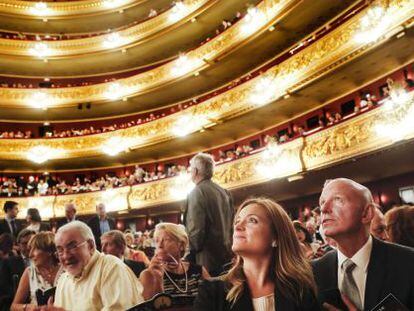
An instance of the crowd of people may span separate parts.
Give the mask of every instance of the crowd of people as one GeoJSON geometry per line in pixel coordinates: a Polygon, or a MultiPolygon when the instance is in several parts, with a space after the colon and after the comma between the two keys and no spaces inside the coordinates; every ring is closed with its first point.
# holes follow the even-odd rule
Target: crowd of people
{"type": "Polygon", "coordinates": [[[170,306],[187,307],[183,310],[343,310],[371,310],[392,294],[393,303],[412,311],[414,306],[414,207],[409,205],[392,208],[384,214],[374,202],[369,189],[353,180],[342,178],[328,180],[322,188],[319,205],[301,221],[293,221],[282,207],[271,199],[259,197],[247,198],[236,210],[230,193],[212,181],[215,160],[208,154],[198,154],[190,160],[191,174],[195,187],[188,196],[184,211],[184,225],[160,222],[150,232],[136,233],[116,231],[116,223],[106,212],[104,202],[96,205],[96,214],[86,222],[78,220],[74,203],[65,204],[65,217],[52,228],[41,220],[38,210],[29,208],[24,230],[16,219],[19,207],[17,202],[7,201],[4,206],[5,219],[0,221],[0,310],[120,310],[155,310],[153,303],[159,297],[168,297],[170,306]]]}
{"type": "MultiPolygon", "coordinates": [[[[40,87],[41,83],[48,82],[50,88],[78,87],[94,85],[100,83],[107,83],[116,81],[118,79],[114,77],[106,78],[98,78],[97,80],[89,81],[82,80],[65,82],[66,81],[53,81],[52,83],[48,77],[48,81],[37,82],[23,81],[9,81],[6,79],[0,81],[0,87],[5,88],[25,88],[32,89],[40,87]]],[[[64,40],[86,38],[112,33],[129,27],[138,24],[138,20],[119,29],[112,30],[110,29],[104,32],[82,35],[61,34],[53,35],[36,35],[20,33],[10,33],[0,32],[0,38],[19,40],[53,41],[58,40],[64,40]]],[[[223,20],[213,34],[208,34],[205,39],[201,41],[200,46],[208,42],[220,34],[227,29],[233,24],[243,17],[243,13],[237,12],[235,16],[232,20],[223,20]]],[[[148,18],[156,17],[159,13],[156,9],[151,9],[149,13],[148,18]]],[[[122,75],[123,78],[133,75],[136,70],[134,70],[122,75]]],[[[141,68],[140,71],[147,70],[155,66],[149,66],[146,68],[141,68]]]]}
{"type": "MultiPolygon", "coordinates": [[[[16,197],[39,196],[54,195],[73,194],[106,190],[126,186],[130,186],[176,176],[189,170],[188,166],[170,163],[171,164],[158,166],[152,170],[147,170],[140,166],[136,165],[133,172],[127,175],[118,176],[115,174],[105,174],[104,176],[92,178],[86,177],[76,177],[73,182],[68,182],[63,178],[53,175],[27,176],[11,176],[0,178],[0,197],[16,197]]],[[[238,159],[248,155],[256,149],[248,145],[243,145],[227,149],[225,151],[219,150],[215,161],[218,163],[223,163],[238,159]]]]}
{"type": "MultiPolygon", "coordinates": [[[[73,127],[66,129],[48,129],[43,132],[42,138],[63,138],[105,133],[140,125],[166,116],[186,109],[200,102],[197,100],[194,100],[178,104],[166,110],[139,115],[138,118],[112,124],[97,126],[90,125],[86,127],[73,127]]],[[[329,107],[325,107],[315,115],[319,115],[317,124],[318,128],[323,128],[334,125],[339,122],[345,117],[349,118],[354,115],[364,112],[377,106],[383,102],[389,97],[390,87],[387,84],[380,89],[381,98],[379,98],[370,91],[361,91],[358,96],[354,101],[353,113],[344,114],[336,108],[329,107]]],[[[275,141],[282,143],[294,138],[304,135],[308,132],[312,132],[315,128],[309,128],[306,124],[294,123],[282,133],[273,135],[275,141]]],[[[16,131],[0,131],[0,139],[23,138],[39,138],[30,130],[20,130],[16,131]]],[[[404,69],[404,88],[411,89],[414,85],[414,81],[408,78],[408,71],[404,69]]],[[[201,100],[205,100],[219,93],[216,92],[201,100]]],[[[89,82],[82,82],[82,85],[87,85],[89,82]]],[[[239,80],[235,85],[244,82],[239,80]]],[[[389,78],[387,82],[393,82],[389,78]]],[[[104,81],[109,83],[109,80],[104,81]]],[[[230,88],[234,87],[233,84],[230,88]]]]}
{"type": "Polygon", "coordinates": [[[169,9],[172,5],[168,5],[168,6],[162,9],[157,9],[153,8],[148,11],[148,15],[143,19],[139,20],[135,20],[130,23],[114,29],[107,29],[104,31],[92,32],[84,34],[68,33],[61,32],[61,33],[38,34],[21,32],[0,31],[0,38],[6,39],[19,40],[44,41],[72,40],[76,39],[91,38],[97,36],[104,35],[109,33],[118,31],[132,27],[149,19],[155,17],[169,9]]]}

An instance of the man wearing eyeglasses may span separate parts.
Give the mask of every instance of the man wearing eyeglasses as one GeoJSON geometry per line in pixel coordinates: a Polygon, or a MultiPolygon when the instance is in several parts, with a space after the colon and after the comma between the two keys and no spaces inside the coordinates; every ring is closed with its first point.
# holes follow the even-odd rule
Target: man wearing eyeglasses
{"type": "Polygon", "coordinates": [[[120,259],[113,256],[109,256],[99,253],[96,248],[93,234],[91,230],[85,223],[79,221],[75,221],[61,227],[57,232],[55,238],[55,242],[58,256],[61,263],[66,272],[61,277],[57,286],[54,306],[49,306],[51,310],[61,310],[57,308],[61,308],[68,310],[125,310],[143,301],[141,294],[142,290],[142,286],[133,273],[120,259]]]}

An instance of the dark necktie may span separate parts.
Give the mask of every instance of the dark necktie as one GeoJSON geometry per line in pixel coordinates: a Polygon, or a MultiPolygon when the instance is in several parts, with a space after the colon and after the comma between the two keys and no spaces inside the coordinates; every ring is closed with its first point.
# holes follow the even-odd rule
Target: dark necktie
{"type": "Polygon", "coordinates": [[[10,222],[12,230],[12,232],[11,232],[13,236],[16,236],[17,230],[16,226],[15,221],[13,218],[10,222]]]}

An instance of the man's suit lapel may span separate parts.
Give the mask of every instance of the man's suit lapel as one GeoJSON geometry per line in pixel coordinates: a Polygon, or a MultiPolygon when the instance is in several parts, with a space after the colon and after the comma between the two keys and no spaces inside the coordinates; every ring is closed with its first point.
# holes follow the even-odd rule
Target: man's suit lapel
{"type": "Polygon", "coordinates": [[[386,276],[387,258],[383,251],[382,242],[374,238],[373,239],[373,243],[367,274],[365,293],[365,298],[364,305],[366,310],[371,310],[383,297],[381,297],[382,284],[385,284],[384,279],[386,276]]]}
{"type": "Polygon", "coordinates": [[[320,286],[319,284],[321,290],[328,290],[337,289],[338,287],[338,260],[337,251],[330,251],[325,255],[326,257],[326,264],[322,264],[323,270],[324,271],[320,274],[321,276],[319,280],[320,284],[320,286]]]}

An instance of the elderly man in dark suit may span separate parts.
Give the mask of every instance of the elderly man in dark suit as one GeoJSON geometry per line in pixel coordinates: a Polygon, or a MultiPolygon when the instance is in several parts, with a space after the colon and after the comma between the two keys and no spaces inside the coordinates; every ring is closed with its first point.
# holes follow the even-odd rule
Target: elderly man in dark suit
{"type": "Polygon", "coordinates": [[[337,245],[337,250],[328,253],[313,263],[315,279],[318,286],[320,303],[324,303],[325,310],[337,310],[344,303],[349,310],[371,310],[391,293],[410,310],[414,310],[414,249],[388,243],[378,240],[370,235],[370,224],[374,215],[374,205],[371,193],[367,188],[349,179],[339,178],[327,182],[320,197],[321,221],[325,235],[335,240],[337,245]]]}
{"type": "Polygon", "coordinates": [[[16,218],[18,214],[18,203],[14,201],[6,201],[3,208],[5,213],[5,219],[0,220],[0,234],[5,233],[9,233],[12,235],[14,239],[16,239],[18,234],[21,230],[22,229],[21,227],[16,220],[16,218]]]}
{"type": "Polygon", "coordinates": [[[191,177],[196,186],[190,193],[187,198],[184,220],[190,243],[190,252],[195,255],[196,263],[206,267],[210,274],[213,276],[220,274],[223,270],[223,266],[231,260],[232,256],[231,250],[232,240],[232,227],[234,215],[234,211],[232,199],[230,193],[212,181],[214,166],[214,160],[210,154],[199,153],[192,158],[190,162],[191,170],[191,177]]]}
{"type": "Polygon", "coordinates": [[[97,204],[96,209],[97,215],[93,217],[89,220],[87,224],[92,230],[94,237],[95,237],[96,247],[100,252],[101,249],[101,241],[100,239],[102,235],[103,234],[110,231],[111,230],[115,229],[115,223],[114,219],[107,216],[105,204],[104,203],[101,203],[97,204]]]}

